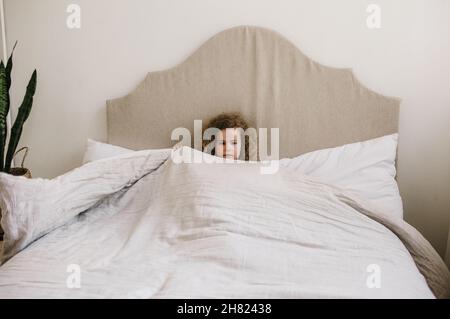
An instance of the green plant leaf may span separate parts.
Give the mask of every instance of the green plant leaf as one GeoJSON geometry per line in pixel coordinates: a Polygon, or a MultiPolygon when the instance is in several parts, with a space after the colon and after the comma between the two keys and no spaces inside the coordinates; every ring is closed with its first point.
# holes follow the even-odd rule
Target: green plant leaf
{"type": "Polygon", "coordinates": [[[8,95],[7,79],[6,70],[2,61],[0,64],[0,171],[3,171],[4,169],[5,152],[7,133],[7,123],[6,119],[9,111],[8,95]]]}
{"type": "Polygon", "coordinates": [[[10,97],[9,92],[11,85],[11,74],[13,66],[13,55],[17,42],[14,45],[10,56],[5,69],[3,62],[1,62],[0,87],[0,171],[4,170],[5,153],[6,143],[8,133],[7,120],[8,113],[10,109],[10,97]]]}
{"type": "Polygon", "coordinates": [[[29,115],[31,111],[37,82],[37,72],[35,69],[29,81],[24,98],[20,107],[19,107],[17,116],[11,130],[11,132],[5,164],[5,171],[9,172],[11,168],[11,163],[22,133],[23,126],[29,115]]]}
{"type": "MultiPolygon", "coordinates": [[[[6,67],[6,75],[7,85],[8,93],[11,86],[11,74],[13,66],[13,57],[14,51],[16,47],[17,43],[17,40],[16,43],[14,45],[9,58],[8,59],[6,67]]],[[[8,95],[8,99],[9,101],[9,97],[8,95]]],[[[9,107],[9,104],[8,105],[9,107]]]]}

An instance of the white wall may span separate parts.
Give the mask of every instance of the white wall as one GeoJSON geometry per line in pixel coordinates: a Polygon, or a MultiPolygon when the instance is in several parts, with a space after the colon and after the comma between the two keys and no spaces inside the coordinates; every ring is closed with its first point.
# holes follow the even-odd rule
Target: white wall
{"type": "Polygon", "coordinates": [[[75,167],[80,163],[86,137],[106,140],[105,100],[126,94],[142,80],[147,72],[170,67],[182,61],[209,37],[226,28],[243,24],[259,25],[277,30],[293,42],[306,54],[321,63],[338,67],[352,67],[357,76],[365,85],[383,94],[397,96],[403,99],[400,118],[399,177],[400,190],[404,199],[406,219],[424,233],[442,255],[445,253],[450,212],[450,0],[383,0],[311,1],[293,0],[40,0],[5,0],[8,49],[19,39],[13,76],[13,104],[18,105],[33,68],[38,67],[38,88],[34,108],[24,132],[22,144],[31,146],[31,154],[26,164],[36,176],[53,177],[75,167]],[[382,10],[382,29],[371,30],[366,27],[366,8],[369,3],[378,3],[382,10]],[[82,11],[82,26],[80,30],[66,29],[67,5],[71,3],[80,4],[82,11]]]}

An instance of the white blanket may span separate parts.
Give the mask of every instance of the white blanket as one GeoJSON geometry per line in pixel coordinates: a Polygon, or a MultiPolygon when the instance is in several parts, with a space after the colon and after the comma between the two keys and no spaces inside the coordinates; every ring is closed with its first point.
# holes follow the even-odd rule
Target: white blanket
{"type": "MultiPolygon", "coordinates": [[[[449,284],[448,270],[426,240],[410,226],[400,220],[391,220],[348,196],[338,189],[282,168],[275,175],[261,175],[259,164],[176,164],[168,160],[155,171],[155,163],[144,164],[136,181],[109,195],[102,194],[97,203],[81,214],[32,243],[0,267],[0,298],[276,298],[424,298],[445,297],[449,284]],[[68,281],[73,280],[73,264],[81,270],[79,288],[72,288],[68,281]]],[[[65,189],[72,194],[64,204],[74,210],[87,201],[92,202],[96,187],[103,190],[115,180],[137,175],[133,165],[123,165],[137,159],[129,155],[110,163],[117,173],[95,179],[79,178],[71,185],[60,185],[59,196],[66,196],[65,189]]],[[[94,164],[84,170],[98,169],[94,164]]],[[[85,176],[97,176],[92,171],[85,176]]]]}

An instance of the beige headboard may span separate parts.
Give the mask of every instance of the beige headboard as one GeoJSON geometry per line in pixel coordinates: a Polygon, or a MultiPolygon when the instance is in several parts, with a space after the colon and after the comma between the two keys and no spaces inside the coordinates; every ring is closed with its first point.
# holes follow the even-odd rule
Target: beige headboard
{"type": "Polygon", "coordinates": [[[397,132],[400,100],[375,93],[364,86],[357,80],[350,69],[339,69],[325,66],[311,60],[289,41],[276,32],[264,28],[249,26],[241,26],[226,30],[212,37],[181,64],[168,70],[149,73],[141,84],[132,92],[124,97],[107,101],[108,142],[132,149],[163,148],[172,146],[171,131],[178,127],[185,127],[193,131],[195,118],[205,121],[222,112],[240,111],[254,128],[280,128],[280,157],[289,157],[318,149],[337,146],[397,132]]]}

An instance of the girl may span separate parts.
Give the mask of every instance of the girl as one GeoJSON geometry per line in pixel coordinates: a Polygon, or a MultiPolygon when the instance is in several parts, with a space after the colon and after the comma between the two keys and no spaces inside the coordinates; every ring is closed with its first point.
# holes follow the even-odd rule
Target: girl
{"type": "Polygon", "coordinates": [[[215,136],[213,134],[211,141],[205,141],[204,146],[204,152],[207,145],[210,149],[210,153],[219,157],[236,160],[240,158],[241,154],[242,144],[244,143],[245,149],[244,147],[245,154],[241,157],[248,161],[249,157],[249,141],[248,137],[244,136],[244,133],[249,127],[247,123],[243,118],[240,113],[223,113],[210,120],[206,128],[215,128],[219,130],[215,136]]]}

